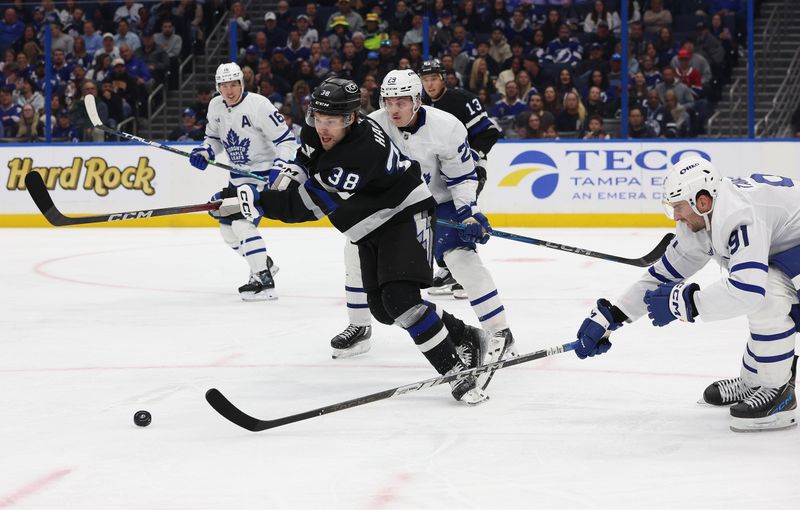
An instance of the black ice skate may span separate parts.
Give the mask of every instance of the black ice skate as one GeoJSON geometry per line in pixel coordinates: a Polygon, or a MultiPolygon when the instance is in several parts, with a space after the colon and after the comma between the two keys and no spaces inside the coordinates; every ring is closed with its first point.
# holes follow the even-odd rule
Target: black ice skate
{"type": "MultiPolygon", "coordinates": [[[[517,356],[514,340],[511,330],[507,328],[497,332],[489,338],[484,359],[484,364],[489,364],[504,359],[517,356]]],[[[477,376],[478,386],[482,389],[486,389],[494,374],[493,370],[477,376]]]]}
{"type": "Polygon", "coordinates": [[[468,295],[466,291],[461,284],[456,282],[451,288],[454,299],[468,299],[468,295]]]}
{"type": "Polygon", "coordinates": [[[360,326],[349,324],[346,329],[331,339],[332,355],[332,359],[353,357],[368,352],[371,347],[370,339],[371,337],[371,325],[360,326]]]}
{"type": "Polygon", "coordinates": [[[779,388],[771,388],[761,387],[750,396],[741,402],[734,405],[729,409],[732,417],[730,427],[733,432],[750,432],[787,429],[797,425],[795,411],[797,406],[794,386],[791,381],[779,388]]]}
{"type": "Polygon", "coordinates": [[[439,268],[433,280],[432,285],[428,290],[428,294],[433,295],[449,295],[453,294],[453,285],[456,284],[456,280],[452,276],[448,268],[445,267],[439,268]]]}
{"type": "Polygon", "coordinates": [[[699,404],[706,404],[714,406],[727,406],[738,403],[752,395],[758,388],[752,388],[747,386],[740,377],[716,381],[707,387],[704,392],[702,400],[698,401],[699,404]]]}
{"type": "Polygon", "coordinates": [[[261,301],[277,299],[277,295],[275,289],[274,281],[269,269],[267,269],[258,273],[251,275],[249,282],[238,289],[242,300],[247,301],[261,301]]]}
{"type": "MultiPolygon", "coordinates": [[[[464,376],[450,382],[452,395],[458,401],[464,402],[469,405],[478,405],[490,399],[477,385],[476,378],[470,374],[465,374],[464,376]]],[[[466,369],[464,364],[457,362],[455,366],[448,371],[445,375],[453,375],[466,369]]]]}

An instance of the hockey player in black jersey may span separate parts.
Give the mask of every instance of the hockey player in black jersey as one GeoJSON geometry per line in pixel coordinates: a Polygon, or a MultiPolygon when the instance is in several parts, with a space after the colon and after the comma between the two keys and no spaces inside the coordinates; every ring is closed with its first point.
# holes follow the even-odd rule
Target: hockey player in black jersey
{"type": "MultiPolygon", "coordinates": [[[[422,300],[420,289],[430,286],[432,279],[432,212],[436,204],[422,177],[418,163],[407,159],[391,141],[376,121],[359,115],[360,91],[354,82],[340,78],[328,78],[314,90],[304,126],[301,132],[301,145],[293,162],[284,165],[270,190],[258,191],[257,186],[245,185],[237,188],[237,198],[224,200],[219,211],[223,216],[240,212],[246,217],[260,214],[289,223],[309,221],[328,216],[332,224],[358,247],[363,283],[371,313],[383,324],[398,324],[408,332],[422,353],[440,374],[452,374],[482,363],[486,349],[481,332],[446,312],[438,313],[435,305],[422,300]],[[457,353],[456,345],[470,353],[471,360],[462,360],[457,353]]],[[[468,375],[452,383],[452,392],[455,399],[474,405],[489,399],[476,384],[475,376],[468,375]]]]}
{"type": "MultiPolygon", "coordinates": [[[[478,177],[478,195],[484,187],[486,180],[487,156],[490,151],[502,134],[499,128],[491,121],[477,96],[471,92],[464,89],[447,89],[444,69],[439,59],[432,59],[424,62],[419,72],[426,95],[424,103],[452,114],[466,127],[468,134],[468,141],[476,161],[475,169],[478,177]]],[[[464,299],[468,297],[462,286],[456,282],[443,260],[437,259],[437,264],[440,268],[429,291],[433,295],[453,295],[457,298],[464,299]]]]}

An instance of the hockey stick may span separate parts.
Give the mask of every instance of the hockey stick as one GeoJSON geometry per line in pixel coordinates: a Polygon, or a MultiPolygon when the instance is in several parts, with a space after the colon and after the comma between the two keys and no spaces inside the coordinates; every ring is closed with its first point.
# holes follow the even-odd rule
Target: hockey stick
{"type": "Polygon", "coordinates": [[[203,211],[218,210],[221,202],[181,206],[157,209],[122,212],[103,215],[79,217],[66,217],[56,208],[52,199],[39,172],[32,171],[25,176],[25,183],[29,193],[39,209],[48,221],[55,226],[65,226],[116,221],[121,220],[137,219],[180,214],[203,211]]]}
{"type": "Polygon", "coordinates": [[[206,400],[218,413],[231,422],[245,429],[255,432],[266,430],[358,406],[390,398],[394,396],[417,391],[445,383],[471,375],[476,375],[484,373],[573,350],[576,346],[573,342],[530,353],[513,358],[499,361],[450,375],[445,375],[421,381],[379,392],[300,413],[271,420],[261,420],[244,413],[232,403],[216,388],[209,389],[206,393],[206,400]]]}
{"type": "MultiPolygon", "coordinates": [[[[655,263],[665,252],[674,235],[673,233],[666,234],[653,250],[640,258],[632,259],[618,256],[570,246],[492,229],[490,236],[498,237],[568,252],[590,257],[641,267],[647,267],[655,263]]],[[[446,220],[439,219],[436,224],[462,230],[466,227],[464,224],[446,220]]]]}
{"type": "MultiPolygon", "coordinates": [[[[104,125],[101,120],[97,111],[95,97],[90,94],[85,96],[84,101],[86,111],[93,126],[105,132],[125,138],[129,140],[139,142],[160,149],[189,158],[190,154],[164,144],[154,141],[145,139],[138,136],[114,129],[104,125]]],[[[255,179],[264,182],[268,182],[268,178],[216,161],[210,160],[208,163],[228,171],[235,174],[255,179]]]]}

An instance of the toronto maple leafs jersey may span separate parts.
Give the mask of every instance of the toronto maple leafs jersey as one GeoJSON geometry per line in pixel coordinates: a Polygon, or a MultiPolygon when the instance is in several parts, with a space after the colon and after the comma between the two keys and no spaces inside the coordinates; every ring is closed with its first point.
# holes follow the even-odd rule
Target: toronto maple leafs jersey
{"type": "Polygon", "coordinates": [[[643,299],[644,292],[666,282],[685,280],[698,271],[712,258],[728,273],[728,277],[696,292],[694,298],[699,317],[709,321],[726,319],[750,313],[761,303],[766,293],[767,272],[771,257],[792,248],[800,246],[800,182],[782,177],[755,173],[749,178],[726,178],[722,180],[712,211],[710,231],[693,232],[684,223],[678,223],[675,238],[660,261],[649,268],[648,272],[622,295],[616,304],[633,321],[647,312],[643,299]]]}
{"type": "Polygon", "coordinates": [[[465,206],[471,206],[476,202],[477,176],[465,127],[452,114],[427,106],[421,106],[417,113],[417,124],[412,128],[399,128],[394,125],[387,111],[382,108],[371,113],[369,117],[377,121],[404,155],[419,163],[423,178],[428,185],[437,203],[454,202],[456,209],[465,206]]]}
{"type": "MultiPolygon", "coordinates": [[[[268,99],[258,94],[249,93],[245,91],[242,99],[237,105],[229,107],[221,96],[215,96],[209,103],[207,118],[206,135],[203,145],[212,149],[219,155],[224,149],[233,166],[266,177],[267,171],[277,163],[291,160],[294,156],[297,146],[296,138],[286,124],[282,116],[268,99]]],[[[262,181],[230,173],[230,183],[235,186],[247,183],[263,184],[262,181]]]]}
{"type": "Polygon", "coordinates": [[[315,128],[304,125],[301,131],[301,145],[293,162],[306,170],[309,177],[301,187],[290,187],[283,191],[265,190],[260,194],[260,203],[266,217],[280,220],[288,223],[310,221],[327,216],[333,225],[351,241],[356,243],[379,231],[383,226],[404,220],[420,212],[434,209],[436,202],[421,176],[419,164],[403,155],[376,121],[361,116],[343,139],[329,151],[324,151],[315,128]]]}
{"type": "Polygon", "coordinates": [[[447,89],[435,103],[426,96],[426,104],[449,113],[457,118],[467,130],[469,143],[471,147],[477,154],[478,159],[485,159],[489,152],[501,135],[501,131],[489,118],[487,113],[476,95],[464,89],[447,89]]]}

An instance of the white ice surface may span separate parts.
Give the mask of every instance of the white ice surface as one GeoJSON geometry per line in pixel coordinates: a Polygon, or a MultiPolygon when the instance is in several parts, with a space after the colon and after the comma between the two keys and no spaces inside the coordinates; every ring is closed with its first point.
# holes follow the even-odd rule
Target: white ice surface
{"type": "MultiPolygon", "coordinates": [[[[433,371],[402,330],[377,324],[372,352],[356,359],[330,360],[329,339],[346,325],[341,235],[330,229],[262,229],[281,274],[277,275],[278,302],[241,303],[235,289],[247,279],[247,265],[226,247],[215,229],[0,229],[0,509],[366,509],[733,508],[800,509],[800,430],[740,435],[728,430],[728,411],[695,404],[707,383],[737,375],[746,332],[745,319],[654,328],[644,319],[613,334],[614,348],[602,357],[582,361],[567,353],[500,371],[489,388],[491,402],[472,409],[452,401],[446,385],[259,433],[246,432],[218,416],[203,399],[207,388],[218,387],[245,411],[265,419],[291,414],[434,376],[433,371]],[[138,408],[151,411],[154,423],[148,428],[135,427],[131,419],[138,408]]],[[[613,298],[644,270],[495,238],[481,251],[499,286],[521,353],[569,342],[597,297],[613,298]]],[[[639,257],[651,249],[666,231],[509,229],[523,234],[630,257],[639,257]]],[[[434,301],[475,325],[468,303],[442,298],[434,301]]],[[[719,278],[718,268],[709,266],[698,278],[701,284],[719,278]]]]}

